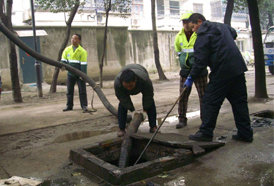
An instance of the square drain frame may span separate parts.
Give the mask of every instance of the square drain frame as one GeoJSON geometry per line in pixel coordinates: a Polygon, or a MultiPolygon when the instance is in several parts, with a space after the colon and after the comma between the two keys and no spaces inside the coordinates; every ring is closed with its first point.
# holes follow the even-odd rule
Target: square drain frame
{"type": "MultiPolygon", "coordinates": [[[[131,183],[145,179],[159,174],[164,171],[168,171],[182,166],[191,163],[195,156],[193,152],[193,147],[199,146],[206,150],[210,150],[224,145],[224,143],[216,142],[184,142],[180,140],[176,142],[167,141],[161,138],[165,135],[160,134],[152,142],[143,155],[143,160],[138,164],[131,166],[135,161],[146,145],[150,137],[150,134],[135,134],[131,136],[132,142],[132,150],[131,157],[136,158],[131,161],[131,165],[124,168],[119,168],[118,163],[120,155],[121,145],[123,140],[118,138],[104,141],[94,145],[88,146],[70,151],[70,159],[75,163],[83,167],[93,174],[114,185],[122,185],[131,183]]],[[[176,134],[169,134],[172,136],[182,137],[176,134]]]]}
{"type": "MultiPolygon", "coordinates": [[[[125,168],[121,168],[105,160],[107,159],[111,161],[112,160],[119,159],[120,151],[120,147],[123,139],[116,139],[102,142],[96,145],[89,146],[84,148],[73,150],[70,151],[70,159],[74,162],[82,166],[97,176],[105,180],[110,183],[115,185],[132,183],[146,178],[154,176],[158,174],[181,166],[191,162],[193,155],[191,150],[185,149],[179,149],[168,147],[163,146],[158,143],[152,142],[151,147],[146,150],[148,151],[144,153],[144,157],[146,157],[147,161],[142,163],[137,164],[134,166],[130,166],[125,168]],[[163,149],[166,148],[166,151],[156,152],[158,149],[163,149]],[[158,146],[157,150],[152,149],[158,146]]],[[[133,141],[138,142],[140,145],[138,149],[143,149],[145,144],[146,140],[142,140],[133,138],[133,141]]]]}

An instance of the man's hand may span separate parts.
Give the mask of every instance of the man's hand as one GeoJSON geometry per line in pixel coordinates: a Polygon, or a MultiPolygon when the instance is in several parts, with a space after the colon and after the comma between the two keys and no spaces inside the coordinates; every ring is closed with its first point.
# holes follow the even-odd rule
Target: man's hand
{"type": "Polygon", "coordinates": [[[184,87],[191,88],[193,83],[193,81],[191,77],[192,76],[188,76],[183,86],[184,87]]]}

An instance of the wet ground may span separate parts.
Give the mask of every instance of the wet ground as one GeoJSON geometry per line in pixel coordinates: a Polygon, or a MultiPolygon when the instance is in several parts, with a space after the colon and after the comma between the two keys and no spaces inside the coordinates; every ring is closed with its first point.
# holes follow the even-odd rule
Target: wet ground
{"type": "MultiPolygon", "coordinates": [[[[107,183],[91,174],[68,159],[70,150],[84,146],[94,144],[104,140],[116,138],[117,119],[104,108],[96,95],[94,99],[94,106],[98,111],[94,113],[82,113],[79,105],[78,96],[75,97],[75,106],[72,112],[62,112],[66,102],[65,93],[65,87],[58,87],[58,93],[54,95],[49,95],[44,90],[45,98],[41,99],[37,98],[35,90],[31,88],[24,91],[24,104],[12,104],[10,92],[3,93],[0,104],[0,178],[6,178],[13,176],[31,177],[44,180],[50,185],[107,185],[107,183]]],[[[274,156],[273,129],[273,121],[265,118],[251,116],[252,123],[254,130],[254,143],[244,143],[232,141],[231,137],[236,131],[230,104],[225,100],[219,115],[215,132],[215,139],[221,139],[226,142],[225,146],[198,158],[191,164],[133,184],[134,185],[239,185],[273,185],[274,156]]],[[[158,117],[163,118],[178,96],[179,79],[175,73],[166,73],[171,81],[159,82],[154,80],[155,98],[157,109],[158,117]]],[[[199,113],[199,103],[196,91],[193,87],[189,103],[189,117],[188,126],[179,130],[175,129],[177,106],[161,129],[161,133],[176,133],[187,136],[197,131],[200,124],[199,113]]],[[[249,99],[249,105],[250,113],[255,113],[264,110],[273,110],[274,86],[274,77],[267,73],[267,82],[268,94],[271,99],[261,100],[254,100],[254,70],[250,69],[246,74],[249,99]]],[[[107,97],[115,107],[118,103],[112,87],[112,82],[107,83],[103,90],[107,97]]],[[[141,110],[141,95],[133,97],[136,109],[141,110]]],[[[144,122],[140,127],[139,133],[148,133],[148,124],[144,122]]],[[[91,98],[92,92],[89,87],[89,103],[91,98]]],[[[151,79],[157,79],[153,74],[151,79]]]]}

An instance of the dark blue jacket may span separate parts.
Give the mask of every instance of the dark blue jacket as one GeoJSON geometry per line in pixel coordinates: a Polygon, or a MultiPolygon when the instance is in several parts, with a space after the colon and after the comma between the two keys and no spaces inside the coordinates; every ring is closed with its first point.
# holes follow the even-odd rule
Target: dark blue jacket
{"type": "Polygon", "coordinates": [[[154,97],[153,99],[154,94],[153,90],[153,86],[148,73],[146,69],[142,66],[138,64],[130,64],[126,66],[121,70],[121,71],[116,77],[114,83],[115,92],[116,96],[119,100],[122,105],[122,106],[131,111],[134,111],[135,109],[131,100],[130,95],[135,95],[141,92],[143,96],[142,98],[143,106],[143,110],[147,110],[151,107],[154,102],[154,97]],[[121,74],[125,69],[129,69],[132,70],[135,74],[137,79],[136,86],[133,90],[130,91],[124,88],[120,79],[121,74]]]}
{"type": "Polygon", "coordinates": [[[237,35],[236,31],[228,25],[214,22],[204,21],[201,25],[197,31],[197,39],[194,46],[194,54],[195,60],[190,73],[190,76],[194,79],[199,76],[199,75],[205,67],[209,66],[211,71],[209,77],[211,81],[226,80],[239,75],[243,73],[247,70],[244,60],[239,50],[234,41],[236,39],[237,35]]]}

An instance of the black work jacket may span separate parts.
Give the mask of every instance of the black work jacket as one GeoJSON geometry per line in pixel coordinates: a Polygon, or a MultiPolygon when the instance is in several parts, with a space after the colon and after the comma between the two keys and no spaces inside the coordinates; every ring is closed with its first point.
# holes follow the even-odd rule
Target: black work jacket
{"type": "Polygon", "coordinates": [[[230,26],[225,24],[206,21],[204,21],[201,25],[197,31],[197,39],[194,46],[194,54],[195,60],[192,67],[190,74],[193,79],[199,76],[201,72],[205,67],[209,66],[211,71],[210,76],[209,74],[210,81],[219,81],[226,80],[239,75],[247,71],[247,68],[243,58],[239,50],[234,41],[236,39],[237,35],[236,31],[230,26]]]}
{"type": "Polygon", "coordinates": [[[116,77],[114,83],[115,92],[116,96],[119,100],[123,107],[124,107],[131,111],[134,111],[135,109],[131,100],[130,95],[135,95],[141,92],[143,96],[142,98],[143,108],[145,110],[149,109],[152,105],[154,101],[154,97],[153,99],[154,94],[153,90],[153,86],[148,74],[147,70],[142,66],[138,64],[130,64],[126,66],[122,69],[122,70],[116,77]],[[121,74],[125,69],[129,69],[132,70],[135,74],[137,78],[136,86],[133,90],[129,91],[123,87],[122,83],[120,79],[121,74]]]}

